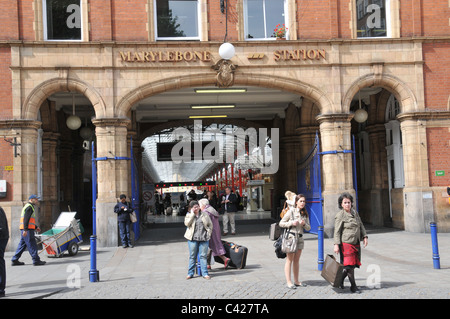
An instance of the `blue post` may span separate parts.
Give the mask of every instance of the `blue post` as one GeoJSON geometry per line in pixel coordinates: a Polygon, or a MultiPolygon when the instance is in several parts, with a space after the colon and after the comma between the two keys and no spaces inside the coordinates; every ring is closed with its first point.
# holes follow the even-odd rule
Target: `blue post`
{"type": "Polygon", "coordinates": [[[319,226],[318,229],[318,270],[321,271],[322,271],[324,262],[324,226],[319,226]]]}
{"type": "Polygon", "coordinates": [[[202,274],[200,262],[200,254],[197,254],[197,274],[200,276],[202,276],[202,274]]]}
{"type": "Polygon", "coordinates": [[[437,231],[437,226],[435,222],[431,222],[430,224],[430,228],[432,241],[433,261],[434,270],[435,269],[440,269],[440,259],[438,246],[437,231]]]}
{"type": "Polygon", "coordinates": [[[96,160],[94,154],[94,141],[91,145],[92,149],[91,151],[92,157],[92,201],[93,199],[92,214],[93,221],[92,228],[92,235],[90,238],[90,260],[91,264],[90,265],[89,278],[90,282],[99,282],[99,271],[95,268],[97,268],[96,259],[96,249],[97,251],[96,242],[97,237],[96,234],[96,209],[97,187],[97,177],[96,160]]]}

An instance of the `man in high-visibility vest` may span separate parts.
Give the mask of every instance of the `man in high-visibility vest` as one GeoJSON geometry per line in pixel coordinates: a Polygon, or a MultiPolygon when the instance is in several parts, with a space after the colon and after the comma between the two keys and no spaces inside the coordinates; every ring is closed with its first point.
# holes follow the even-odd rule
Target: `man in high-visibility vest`
{"type": "Polygon", "coordinates": [[[40,228],[36,225],[36,216],[35,214],[36,206],[40,198],[36,195],[31,195],[27,204],[23,207],[20,221],[21,239],[18,246],[14,256],[12,258],[12,266],[24,265],[24,262],[20,262],[19,259],[27,247],[33,261],[33,265],[38,266],[43,265],[47,262],[41,261],[38,253],[38,249],[37,244],[35,238],[35,231],[40,232],[40,228]]]}

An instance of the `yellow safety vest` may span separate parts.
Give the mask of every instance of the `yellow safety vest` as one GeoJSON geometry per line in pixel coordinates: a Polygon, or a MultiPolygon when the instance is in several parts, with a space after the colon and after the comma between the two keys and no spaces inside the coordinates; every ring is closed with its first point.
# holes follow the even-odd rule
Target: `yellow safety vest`
{"type": "Polygon", "coordinates": [[[23,208],[21,213],[20,226],[20,230],[24,230],[24,218],[26,209],[30,206],[32,207],[33,212],[31,216],[30,217],[28,225],[28,229],[36,229],[36,225],[35,212],[34,205],[27,203],[23,208]]]}

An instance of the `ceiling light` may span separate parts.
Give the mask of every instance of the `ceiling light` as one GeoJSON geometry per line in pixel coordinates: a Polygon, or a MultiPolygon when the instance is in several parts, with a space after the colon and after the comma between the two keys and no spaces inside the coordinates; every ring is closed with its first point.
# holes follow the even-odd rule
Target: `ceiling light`
{"type": "Polygon", "coordinates": [[[233,104],[229,104],[227,105],[191,105],[191,108],[194,109],[211,109],[228,108],[233,108],[236,106],[233,104]]]}
{"type": "Polygon", "coordinates": [[[209,118],[227,118],[227,115],[200,115],[198,116],[189,116],[190,119],[194,119],[209,118]]]}
{"type": "Polygon", "coordinates": [[[194,89],[195,93],[208,93],[212,94],[225,93],[243,93],[247,92],[247,89],[245,88],[236,88],[222,89],[218,89],[212,88],[214,89],[194,89]]]}

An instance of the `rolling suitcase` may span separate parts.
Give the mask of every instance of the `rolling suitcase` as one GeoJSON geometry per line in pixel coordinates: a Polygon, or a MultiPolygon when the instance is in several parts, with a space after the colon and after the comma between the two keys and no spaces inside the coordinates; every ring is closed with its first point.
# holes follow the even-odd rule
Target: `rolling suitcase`
{"type": "MultiPolygon", "coordinates": [[[[229,242],[221,240],[226,252],[225,256],[230,259],[229,266],[234,268],[241,269],[245,268],[248,251],[247,247],[241,246],[234,243],[229,242]]],[[[223,260],[219,257],[215,255],[214,259],[216,262],[221,263],[223,264],[223,260]]]]}

